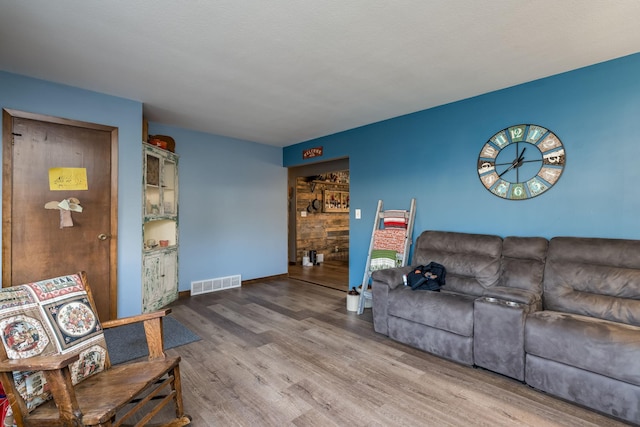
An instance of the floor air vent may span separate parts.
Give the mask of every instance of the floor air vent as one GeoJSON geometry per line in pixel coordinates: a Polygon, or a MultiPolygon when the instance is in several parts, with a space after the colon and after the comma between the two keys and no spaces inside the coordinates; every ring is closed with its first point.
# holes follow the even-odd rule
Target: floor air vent
{"type": "Polygon", "coordinates": [[[241,286],[241,276],[239,275],[230,276],[224,277],[191,282],[191,296],[227,289],[239,287],[241,286]]]}

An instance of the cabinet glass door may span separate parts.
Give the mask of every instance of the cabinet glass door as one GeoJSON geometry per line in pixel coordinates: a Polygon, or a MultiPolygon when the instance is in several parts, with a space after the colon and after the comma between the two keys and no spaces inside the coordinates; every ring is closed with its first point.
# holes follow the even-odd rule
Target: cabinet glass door
{"type": "Polygon", "coordinates": [[[146,163],[146,186],[145,193],[146,197],[145,204],[145,215],[156,215],[160,214],[160,208],[161,198],[160,191],[161,165],[160,158],[147,154],[145,159],[146,163]]]}
{"type": "Polygon", "coordinates": [[[162,204],[162,212],[166,215],[174,215],[176,212],[176,166],[175,162],[169,160],[165,160],[163,165],[162,174],[163,181],[162,186],[163,197],[162,204]]]}

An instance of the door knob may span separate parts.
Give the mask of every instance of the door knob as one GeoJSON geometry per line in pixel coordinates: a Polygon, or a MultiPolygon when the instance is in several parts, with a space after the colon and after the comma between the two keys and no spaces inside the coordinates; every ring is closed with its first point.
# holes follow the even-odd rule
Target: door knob
{"type": "Polygon", "coordinates": [[[98,240],[104,241],[111,237],[111,235],[107,235],[107,234],[102,233],[97,236],[98,240]]]}

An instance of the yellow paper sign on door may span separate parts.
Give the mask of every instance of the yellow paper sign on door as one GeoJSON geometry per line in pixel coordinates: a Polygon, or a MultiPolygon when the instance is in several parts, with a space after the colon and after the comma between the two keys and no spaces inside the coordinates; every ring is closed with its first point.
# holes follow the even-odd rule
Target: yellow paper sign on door
{"type": "Polygon", "coordinates": [[[62,167],[58,168],[49,168],[49,183],[51,191],[74,190],[88,190],[87,173],[85,168],[65,168],[62,167]]]}

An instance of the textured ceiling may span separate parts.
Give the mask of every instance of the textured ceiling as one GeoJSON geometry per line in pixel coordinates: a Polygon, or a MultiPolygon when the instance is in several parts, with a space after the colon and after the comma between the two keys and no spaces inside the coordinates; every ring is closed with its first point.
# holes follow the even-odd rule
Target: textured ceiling
{"type": "Polygon", "coordinates": [[[0,70],[31,76],[143,102],[145,115],[151,121],[278,146],[284,146],[589,65],[640,51],[640,0],[314,0],[224,0],[220,1],[138,0],[0,0],[0,70]]]}

